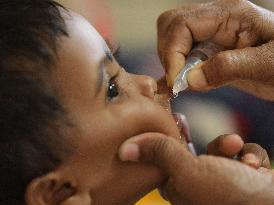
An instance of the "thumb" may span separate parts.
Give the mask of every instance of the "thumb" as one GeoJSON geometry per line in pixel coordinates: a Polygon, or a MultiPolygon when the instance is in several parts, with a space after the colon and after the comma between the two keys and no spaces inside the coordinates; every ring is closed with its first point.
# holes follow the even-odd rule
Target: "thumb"
{"type": "Polygon", "coordinates": [[[160,168],[163,172],[169,176],[178,176],[178,171],[187,175],[191,173],[184,172],[185,169],[191,170],[195,162],[195,159],[185,146],[178,141],[171,137],[168,137],[162,134],[158,133],[145,133],[134,137],[128,140],[122,144],[119,150],[119,156],[122,161],[135,161],[148,162],[152,163],[160,168]]]}
{"type": "Polygon", "coordinates": [[[200,68],[196,68],[192,70],[188,73],[188,82],[191,88],[195,90],[201,90],[215,88],[229,83],[236,80],[251,80],[255,82],[273,83],[274,76],[274,72],[272,68],[274,64],[273,60],[274,58],[274,42],[270,42],[258,47],[250,47],[242,49],[238,49],[221,52],[217,54],[204,63],[200,68]]]}

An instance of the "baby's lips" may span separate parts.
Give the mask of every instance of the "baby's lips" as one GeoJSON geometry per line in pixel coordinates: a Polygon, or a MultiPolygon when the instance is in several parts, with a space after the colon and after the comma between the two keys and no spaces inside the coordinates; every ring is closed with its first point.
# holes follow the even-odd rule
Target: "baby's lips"
{"type": "Polygon", "coordinates": [[[165,109],[169,112],[171,113],[170,100],[172,95],[172,91],[167,87],[165,78],[162,78],[157,81],[157,93],[154,98],[155,101],[157,102],[165,109]]]}
{"type": "Polygon", "coordinates": [[[190,130],[188,122],[185,116],[186,115],[184,115],[180,113],[173,113],[173,117],[176,123],[181,135],[182,138],[183,136],[186,140],[188,144],[191,140],[190,139],[190,130]]]}

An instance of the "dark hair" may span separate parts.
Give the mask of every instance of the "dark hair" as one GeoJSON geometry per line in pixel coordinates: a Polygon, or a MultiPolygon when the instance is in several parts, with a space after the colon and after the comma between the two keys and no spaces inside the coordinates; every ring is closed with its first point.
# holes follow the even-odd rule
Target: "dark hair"
{"type": "Polygon", "coordinates": [[[58,39],[63,36],[67,36],[65,23],[59,10],[61,6],[57,3],[51,0],[0,0],[0,204],[11,205],[24,204],[24,193],[27,185],[31,180],[52,170],[62,161],[65,154],[65,146],[62,137],[61,127],[65,127],[64,111],[59,103],[57,98],[47,84],[47,79],[57,58],[58,39]]]}

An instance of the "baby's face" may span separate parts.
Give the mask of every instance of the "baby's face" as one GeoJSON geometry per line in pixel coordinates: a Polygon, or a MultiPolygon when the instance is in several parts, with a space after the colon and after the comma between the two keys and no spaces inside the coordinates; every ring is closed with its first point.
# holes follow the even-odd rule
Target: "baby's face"
{"type": "Polygon", "coordinates": [[[147,192],[159,185],[163,177],[157,168],[151,165],[145,164],[124,163],[120,162],[117,156],[118,149],[122,142],[131,137],[146,132],[156,132],[175,137],[179,137],[179,133],[172,116],[155,101],[156,83],[153,79],[147,76],[139,76],[128,73],[116,62],[105,42],[93,27],[85,19],[73,13],[65,17],[68,28],[69,38],[64,37],[61,41],[57,65],[52,74],[53,84],[72,125],[68,136],[76,151],[62,165],[63,172],[74,177],[81,189],[89,189],[93,204],[130,204],[147,192]]]}

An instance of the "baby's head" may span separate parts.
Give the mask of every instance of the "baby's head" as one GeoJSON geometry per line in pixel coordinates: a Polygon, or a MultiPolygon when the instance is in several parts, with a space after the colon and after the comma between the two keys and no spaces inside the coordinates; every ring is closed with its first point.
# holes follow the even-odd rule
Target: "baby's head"
{"type": "Polygon", "coordinates": [[[65,10],[51,0],[2,0],[0,11],[0,127],[1,134],[0,139],[0,204],[20,205],[24,204],[33,205],[45,205],[128,204],[132,204],[147,192],[159,185],[164,178],[156,167],[146,164],[122,163],[117,156],[118,149],[122,142],[135,135],[147,132],[156,132],[175,137],[179,136],[177,128],[170,114],[155,101],[157,86],[154,80],[147,76],[139,76],[127,73],[124,69],[119,66],[105,42],[93,27],[82,17],[70,11],[65,10]]]}

